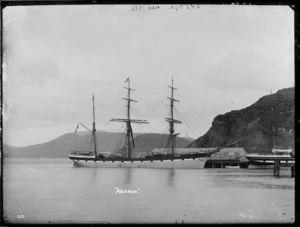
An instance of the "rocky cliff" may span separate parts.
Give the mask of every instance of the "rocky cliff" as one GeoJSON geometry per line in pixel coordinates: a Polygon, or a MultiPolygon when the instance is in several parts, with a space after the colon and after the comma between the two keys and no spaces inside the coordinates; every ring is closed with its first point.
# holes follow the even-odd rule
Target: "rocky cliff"
{"type": "Polygon", "coordinates": [[[294,118],[295,109],[294,88],[288,88],[277,91],[277,93],[268,95],[261,98],[252,105],[246,108],[229,112],[225,114],[216,116],[213,121],[211,127],[206,134],[202,136],[189,145],[189,147],[218,147],[239,140],[239,143],[234,145],[237,147],[243,147],[247,150],[252,150],[270,152],[274,145],[285,147],[291,146],[294,148],[295,139],[294,128],[295,123],[294,118]]]}

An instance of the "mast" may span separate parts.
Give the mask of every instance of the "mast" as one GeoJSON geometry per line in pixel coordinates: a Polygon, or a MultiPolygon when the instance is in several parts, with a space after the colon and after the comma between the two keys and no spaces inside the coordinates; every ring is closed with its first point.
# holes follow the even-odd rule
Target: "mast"
{"type": "Polygon", "coordinates": [[[130,112],[131,102],[138,102],[135,100],[131,99],[131,91],[136,91],[130,87],[130,78],[127,78],[126,82],[128,83],[128,87],[124,87],[126,90],[127,88],[127,98],[122,98],[127,101],[127,118],[125,119],[116,119],[114,118],[110,120],[112,121],[121,122],[125,122],[126,124],[127,130],[126,128],[127,144],[128,158],[131,158],[131,151],[132,153],[131,145],[131,141],[133,149],[135,146],[134,142],[133,133],[131,125],[131,123],[137,123],[142,124],[140,123],[148,124],[149,122],[145,120],[131,119],[130,116],[130,112]]]}
{"type": "Polygon", "coordinates": [[[97,146],[96,131],[95,114],[94,96],[94,93],[92,97],[93,109],[93,119],[92,130],[87,127],[83,124],[79,122],[76,128],[75,133],[77,132],[79,125],[83,126],[85,128],[90,132],[92,133],[93,138],[92,138],[94,145],[94,154],[96,158],[97,152],[97,146]]]}
{"type": "Polygon", "coordinates": [[[273,122],[273,105],[271,108],[271,123],[272,137],[273,147],[274,149],[276,145],[275,140],[275,135],[274,137],[275,132],[275,128],[273,122]]]}
{"type": "Polygon", "coordinates": [[[181,133],[174,134],[174,123],[181,123],[181,121],[174,119],[174,111],[173,113],[174,106],[174,102],[179,102],[179,100],[174,99],[174,90],[178,90],[173,86],[173,76],[172,79],[172,85],[168,87],[171,88],[171,97],[167,97],[169,100],[170,98],[170,118],[166,118],[166,122],[167,120],[169,123],[169,141],[171,152],[174,156],[174,139],[176,139],[176,136],[180,134],[181,133]]]}
{"type": "Polygon", "coordinates": [[[95,121],[95,113],[94,98],[94,93],[93,95],[93,99],[92,97],[93,103],[93,127],[92,131],[94,143],[94,154],[96,157],[97,153],[96,138],[96,128],[95,124],[96,126],[95,121]]]}
{"type": "Polygon", "coordinates": [[[131,158],[131,150],[130,137],[132,137],[132,141],[133,145],[134,148],[134,143],[132,131],[130,121],[130,103],[133,102],[137,102],[136,100],[132,100],[130,97],[131,90],[134,90],[130,88],[130,80],[129,78],[127,79],[128,85],[127,89],[125,86],[125,90],[126,88],[128,92],[127,97],[127,99],[126,98],[122,98],[126,100],[127,100],[127,122],[126,121],[127,129],[127,144],[128,158],[131,158]]]}

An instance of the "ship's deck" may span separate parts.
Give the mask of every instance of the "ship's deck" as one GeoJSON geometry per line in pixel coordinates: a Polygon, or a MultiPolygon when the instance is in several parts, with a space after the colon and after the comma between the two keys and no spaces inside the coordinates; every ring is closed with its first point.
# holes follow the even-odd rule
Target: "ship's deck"
{"type": "Polygon", "coordinates": [[[210,156],[206,153],[197,153],[195,154],[188,154],[176,155],[170,154],[158,156],[147,156],[143,158],[136,158],[116,157],[103,157],[93,156],[85,155],[87,156],[82,155],[78,155],[74,154],[69,155],[69,158],[73,160],[87,160],[104,161],[102,162],[109,161],[113,161],[111,162],[118,161],[122,161],[120,162],[128,161],[132,161],[130,162],[137,161],[141,161],[139,162],[148,161],[155,161],[173,160],[177,160],[192,159],[210,156]]]}

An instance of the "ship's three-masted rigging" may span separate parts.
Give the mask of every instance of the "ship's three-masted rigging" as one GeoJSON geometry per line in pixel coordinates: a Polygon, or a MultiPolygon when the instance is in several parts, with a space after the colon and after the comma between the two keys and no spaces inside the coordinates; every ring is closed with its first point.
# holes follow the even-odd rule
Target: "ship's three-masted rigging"
{"type": "MultiPolygon", "coordinates": [[[[130,111],[131,107],[131,102],[138,102],[135,100],[131,99],[131,91],[136,91],[130,87],[130,78],[126,79],[125,83],[127,82],[128,86],[123,88],[127,89],[127,98],[122,98],[127,101],[127,114],[126,118],[114,118],[109,121],[121,122],[125,122],[126,124],[127,149],[128,157],[126,158],[132,158],[132,151],[135,147],[133,132],[132,128],[131,123],[144,124],[149,124],[148,120],[131,119],[131,115],[130,111]]],[[[170,101],[170,117],[167,117],[166,120],[169,124],[169,137],[168,141],[170,152],[173,156],[175,154],[176,138],[180,133],[175,133],[174,124],[182,123],[181,121],[174,119],[174,102],[180,102],[174,98],[174,90],[178,90],[173,86],[173,77],[172,79],[172,85],[168,87],[171,88],[171,97],[167,97],[170,101]]],[[[94,145],[93,154],[96,158],[97,154],[97,146],[96,129],[95,114],[94,93],[92,98],[93,104],[93,118],[92,131],[87,127],[81,123],[78,124],[75,132],[76,134],[79,124],[85,128],[92,133],[93,145],[94,145]]]]}
{"type": "MultiPolygon", "coordinates": [[[[158,154],[142,157],[133,157],[132,151],[135,146],[133,132],[131,125],[131,123],[145,124],[149,123],[147,120],[131,119],[130,109],[131,105],[131,102],[137,102],[131,98],[131,91],[135,91],[130,86],[130,80],[129,78],[124,82],[128,83],[127,89],[127,97],[123,98],[127,103],[127,116],[123,118],[114,118],[109,121],[123,122],[126,123],[127,139],[127,157],[121,157],[117,155],[110,155],[107,156],[103,153],[110,153],[108,152],[97,152],[96,128],[95,117],[94,94],[93,97],[93,127],[91,130],[80,123],[83,126],[91,132],[93,136],[94,152],[74,152],[69,155],[69,158],[73,161],[75,166],[98,167],[136,168],[204,168],[205,163],[209,156],[219,151],[222,148],[216,148],[215,150],[208,152],[202,151],[185,154],[177,154],[175,155],[176,139],[179,133],[175,133],[174,125],[182,122],[174,118],[174,102],[180,102],[174,98],[174,90],[178,90],[174,87],[173,78],[172,80],[170,97],[166,97],[170,100],[170,116],[165,119],[169,124],[169,131],[168,144],[169,150],[168,154],[158,154]]],[[[229,146],[229,144],[223,147],[229,146]]],[[[76,131],[77,131],[79,124],[78,125],[76,131]]]]}
{"type": "MultiPolygon", "coordinates": [[[[138,102],[135,100],[131,99],[131,91],[136,91],[130,87],[130,78],[129,78],[124,82],[128,82],[128,87],[123,87],[128,90],[127,97],[128,98],[122,98],[127,101],[127,118],[114,118],[109,121],[121,122],[125,122],[126,123],[127,133],[126,132],[127,140],[127,146],[128,158],[132,158],[132,148],[135,148],[133,133],[131,125],[131,123],[146,124],[150,123],[147,120],[133,119],[130,118],[130,112],[131,102],[138,102]]],[[[174,102],[180,102],[174,98],[174,90],[178,89],[174,87],[173,82],[173,77],[172,80],[172,85],[168,87],[171,88],[171,97],[166,97],[171,100],[170,101],[170,117],[165,119],[168,123],[169,121],[169,146],[170,150],[173,155],[175,154],[174,150],[176,142],[176,138],[179,134],[180,133],[175,133],[174,126],[174,124],[179,123],[181,123],[181,121],[174,119],[174,102]]]]}

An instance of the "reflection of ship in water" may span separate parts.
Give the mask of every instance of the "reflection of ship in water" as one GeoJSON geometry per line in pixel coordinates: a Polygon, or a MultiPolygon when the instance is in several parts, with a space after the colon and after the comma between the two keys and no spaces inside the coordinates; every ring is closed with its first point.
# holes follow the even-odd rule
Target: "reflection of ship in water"
{"type": "Polygon", "coordinates": [[[92,179],[95,180],[96,180],[97,176],[97,173],[98,169],[93,169],[92,175],[92,179]]]}
{"type": "Polygon", "coordinates": [[[168,186],[170,187],[174,187],[175,175],[175,169],[170,169],[168,175],[168,186]]]}
{"type": "Polygon", "coordinates": [[[125,171],[124,185],[126,186],[130,186],[131,185],[132,177],[132,168],[127,168],[123,170],[125,171]]]}

